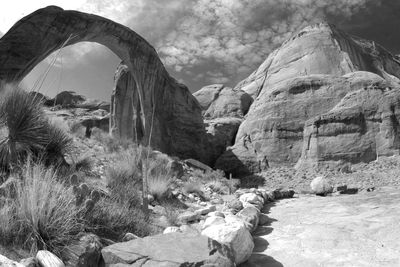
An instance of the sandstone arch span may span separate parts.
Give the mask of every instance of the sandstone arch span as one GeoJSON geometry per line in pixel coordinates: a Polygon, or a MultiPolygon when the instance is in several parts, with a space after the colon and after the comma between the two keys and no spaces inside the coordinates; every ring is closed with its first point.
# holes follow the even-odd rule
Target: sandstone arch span
{"type": "MultiPolygon", "coordinates": [[[[129,28],[105,18],[96,15],[73,11],[67,11],[55,6],[51,6],[38,10],[18,21],[0,40],[0,79],[6,82],[19,82],[41,61],[53,52],[65,45],[70,45],[80,42],[86,41],[99,43],[107,47],[123,60],[134,80],[142,116],[143,132],[142,142],[147,142],[152,131],[151,146],[166,153],[189,157],[194,157],[206,161],[204,151],[205,132],[199,104],[184,85],[177,83],[166,71],[155,50],[146,40],[129,28]]],[[[127,118],[123,123],[132,124],[132,118],[127,118]]]]}

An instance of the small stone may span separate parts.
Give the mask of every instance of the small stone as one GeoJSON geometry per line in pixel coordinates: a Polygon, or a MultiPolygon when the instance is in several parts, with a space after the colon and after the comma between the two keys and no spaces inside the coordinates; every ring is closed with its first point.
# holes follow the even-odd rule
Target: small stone
{"type": "Polygon", "coordinates": [[[41,267],[65,267],[64,263],[56,256],[52,253],[48,251],[43,250],[39,250],[36,255],[36,258],[38,262],[41,267]]]}
{"type": "Polygon", "coordinates": [[[200,202],[199,205],[204,206],[208,205],[207,204],[206,202],[200,202]]]}
{"type": "Polygon", "coordinates": [[[221,198],[215,198],[211,200],[210,203],[214,205],[221,204],[225,203],[224,202],[221,198]]]}
{"type": "Polygon", "coordinates": [[[132,233],[128,233],[130,232],[126,233],[122,239],[122,242],[125,242],[139,238],[139,237],[132,233]]]}
{"type": "Polygon", "coordinates": [[[193,222],[198,220],[200,219],[200,215],[194,212],[186,211],[178,216],[178,221],[182,222],[183,223],[193,222]]]}
{"type": "Polygon", "coordinates": [[[348,190],[347,189],[347,185],[340,185],[342,186],[337,186],[336,191],[340,192],[348,190]]]}
{"type": "Polygon", "coordinates": [[[218,211],[214,211],[212,212],[211,212],[206,216],[213,217],[211,216],[220,217],[224,218],[225,216],[226,215],[222,212],[218,211]]]}
{"type": "Polygon", "coordinates": [[[325,196],[333,191],[333,187],[329,184],[328,180],[321,176],[314,178],[310,185],[311,189],[311,191],[317,195],[321,196],[325,196]]]}
{"type": "Polygon", "coordinates": [[[163,232],[163,234],[165,234],[177,232],[181,232],[180,228],[175,226],[170,226],[166,228],[165,229],[163,232]]]}
{"type": "Polygon", "coordinates": [[[198,210],[197,209],[195,213],[201,215],[205,215],[211,212],[217,211],[216,210],[216,206],[214,205],[210,205],[212,206],[206,207],[198,210]]]}
{"type": "MultiPolygon", "coordinates": [[[[25,259],[23,259],[19,262],[25,267],[36,267],[38,266],[38,262],[37,262],[36,258],[32,257],[25,259]]],[[[1,263],[0,266],[2,266],[1,263]]]]}
{"type": "Polygon", "coordinates": [[[149,202],[150,203],[154,201],[155,199],[153,195],[149,194],[148,193],[147,198],[149,202]]]}

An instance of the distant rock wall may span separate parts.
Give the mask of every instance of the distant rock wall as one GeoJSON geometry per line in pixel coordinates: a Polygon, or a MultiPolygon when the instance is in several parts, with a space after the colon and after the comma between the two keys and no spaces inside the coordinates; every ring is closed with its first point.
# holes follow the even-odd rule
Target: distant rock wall
{"type": "MultiPolygon", "coordinates": [[[[56,50],[66,46],[85,41],[96,42],[107,47],[123,60],[134,80],[136,86],[134,89],[140,101],[141,123],[143,130],[143,137],[141,141],[146,144],[150,143],[153,148],[183,157],[192,157],[207,161],[207,156],[204,151],[205,143],[205,132],[199,104],[185,86],[176,82],[166,71],[155,50],[147,41],[129,28],[102,17],[75,11],[66,11],[54,5],[38,10],[18,21],[0,40],[0,80],[7,82],[19,82],[41,61],[56,50]]],[[[126,121],[117,125],[126,124],[126,128],[121,131],[129,137],[128,127],[132,127],[133,118],[125,116],[126,121]]]]}
{"type": "MultiPolygon", "coordinates": [[[[282,46],[270,54],[264,63],[252,74],[246,79],[238,84],[234,89],[240,89],[251,95],[254,101],[249,110],[244,121],[239,127],[234,146],[226,151],[216,162],[216,167],[237,175],[243,175],[253,172],[258,172],[279,165],[294,165],[302,156],[305,126],[305,122],[328,112],[332,109],[348,94],[355,91],[364,89],[373,84],[382,90],[388,86],[399,89],[400,62],[382,47],[372,42],[351,37],[328,24],[322,23],[306,28],[282,44],[282,46]]],[[[333,148],[342,144],[339,137],[327,145],[333,148]]],[[[319,139],[319,132],[314,132],[315,139],[319,139]]],[[[318,155],[314,153],[320,162],[325,160],[318,155]]],[[[345,154],[346,149],[341,148],[345,154]]]]}

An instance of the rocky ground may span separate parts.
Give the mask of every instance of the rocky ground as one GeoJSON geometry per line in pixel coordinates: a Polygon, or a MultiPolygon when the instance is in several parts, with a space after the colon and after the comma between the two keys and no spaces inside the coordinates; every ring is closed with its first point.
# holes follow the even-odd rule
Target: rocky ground
{"type": "Polygon", "coordinates": [[[400,213],[400,208],[398,204],[400,197],[398,187],[383,187],[371,192],[362,192],[356,195],[343,195],[327,197],[321,197],[310,195],[298,195],[292,199],[286,199],[266,205],[263,210],[270,219],[269,223],[258,228],[255,232],[255,246],[253,254],[244,266],[265,266],[278,267],[305,266],[309,267],[320,266],[399,266],[400,262],[399,254],[400,250],[400,233],[397,226],[400,213]]]}

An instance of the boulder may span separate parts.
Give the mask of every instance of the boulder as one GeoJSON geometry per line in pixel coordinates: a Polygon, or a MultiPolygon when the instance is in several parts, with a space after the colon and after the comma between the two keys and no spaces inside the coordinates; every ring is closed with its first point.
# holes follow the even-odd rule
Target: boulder
{"type": "Polygon", "coordinates": [[[259,223],[259,219],[260,211],[259,209],[253,206],[245,206],[241,211],[236,214],[236,216],[240,218],[245,222],[247,229],[251,232],[253,232],[257,227],[259,223]]]}
{"type": "MultiPolygon", "coordinates": [[[[201,234],[213,239],[223,244],[227,245],[232,249],[236,265],[245,262],[251,255],[254,247],[254,243],[252,237],[250,233],[246,228],[244,223],[238,219],[236,220],[231,220],[222,224],[215,224],[208,227],[203,230],[201,234]]],[[[225,220],[227,220],[227,216],[225,220]]]]}
{"type": "Polygon", "coordinates": [[[41,267],[65,267],[64,263],[56,256],[52,253],[48,251],[44,250],[39,250],[36,255],[36,258],[38,262],[41,267]]]}
{"type": "Polygon", "coordinates": [[[69,252],[74,256],[68,261],[68,265],[79,267],[95,267],[99,266],[101,255],[102,244],[99,237],[93,234],[83,234],[76,243],[68,247],[69,252]]]}
{"type": "Polygon", "coordinates": [[[238,199],[235,198],[231,200],[226,204],[229,209],[235,214],[241,210],[242,208],[243,210],[243,203],[238,199]]]}
{"type": "Polygon", "coordinates": [[[310,185],[311,189],[311,191],[317,195],[325,196],[326,195],[333,192],[333,186],[329,183],[327,179],[321,176],[320,176],[313,179],[310,185]]]}
{"type": "MultiPolygon", "coordinates": [[[[264,63],[250,76],[235,87],[248,93],[255,99],[237,133],[234,145],[226,150],[216,161],[215,168],[221,169],[238,177],[266,170],[271,167],[283,165],[295,165],[304,153],[304,159],[312,155],[313,162],[324,161],[326,147],[336,154],[330,158],[336,159],[342,153],[354,159],[362,155],[362,160],[370,161],[374,151],[374,142],[370,153],[365,152],[373,138],[382,139],[379,133],[379,121],[372,121],[382,113],[373,111],[369,120],[359,116],[360,105],[352,107],[349,100],[348,107],[353,115],[347,113],[345,108],[326,117],[318,118],[331,110],[349,94],[358,90],[362,90],[370,85],[376,85],[377,89],[383,93],[386,87],[400,88],[400,64],[388,51],[373,42],[359,39],[348,35],[329,24],[322,23],[307,27],[282,44],[282,46],[270,54],[264,63]],[[345,151],[351,144],[354,151],[345,151]],[[362,153],[356,151],[358,146],[362,149],[362,153]],[[345,123],[351,121],[351,126],[345,123]],[[344,116],[338,117],[342,112],[344,116]]],[[[384,103],[388,109],[386,113],[390,117],[390,101],[371,101],[371,107],[381,107],[384,103]]],[[[395,147],[390,148],[390,139],[383,142],[389,149],[382,147],[384,154],[395,147]]],[[[381,127],[390,130],[389,119],[381,127]]],[[[359,97],[360,103],[372,100],[359,97]]],[[[368,108],[366,108],[364,117],[368,116],[368,108]]],[[[400,90],[393,90],[393,96],[400,90]]]]}
{"type": "MultiPolygon", "coordinates": [[[[2,37],[0,41],[0,80],[9,83],[19,83],[36,65],[53,52],[59,49],[61,44],[66,46],[85,41],[99,43],[107,47],[123,60],[125,67],[124,75],[128,79],[120,79],[121,75],[116,76],[111,108],[111,129],[115,136],[128,139],[146,142],[151,138],[151,147],[166,153],[175,155],[185,158],[196,158],[206,162],[208,161],[206,136],[202,116],[202,110],[197,101],[185,85],[179,83],[169,75],[154,48],[149,43],[130,28],[100,16],[71,10],[64,10],[56,6],[49,6],[38,10],[16,22],[2,37]]],[[[56,101],[62,104],[68,104],[83,101],[81,97],[67,93],[57,97],[56,101]]]]}
{"type": "Polygon", "coordinates": [[[245,193],[239,197],[239,199],[243,204],[244,207],[246,202],[254,205],[255,206],[260,210],[261,210],[264,204],[264,198],[254,193],[245,193]]]}
{"type": "Polygon", "coordinates": [[[24,265],[15,261],[11,260],[6,257],[2,255],[0,255],[0,267],[24,267],[24,265]]]}
{"type": "Polygon", "coordinates": [[[59,93],[54,97],[54,104],[56,105],[60,105],[64,107],[76,107],[76,105],[80,104],[86,101],[86,97],[80,95],[73,91],[63,91],[59,93]]]}
{"type": "Polygon", "coordinates": [[[226,148],[234,144],[236,134],[239,127],[243,120],[244,119],[233,117],[225,117],[223,118],[207,119],[204,121],[207,134],[207,138],[210,145],[212,149],[211,155],[213,162],[226,150],[226,148]]]}
{"type": "Polygon", "coordinates": [[[167,165],[167,168],[172,176],[174,176],[178,179],[179,179],[183,176],[184,172],[183,164],[180,161],[176,160],[170,160],[167,165]]]}
{"type": "Polygon", "coordinates": [[[215,212],[216,210],[216,206],[214,205],[210,205],[210,206],[196,210],[195,213],[199,215],[206,215],[211,212],[215,212]]]}
{"type": "Polygon", "coordinates": [[[294,196],[295,192],[294,190],[290,189],[278,189],[273,191],[274,197],[274,199],[278,200],[279,199],[292,198],[294,196]]]}
{"type": "Polygon", "coordinates": [[[224,224],[225,222],[224,218],[223,217],[215,216],[211,216],[206,218],[202,226],[202,230],[206,229],[208,227],[219,224],[224,224]]]}
{"type": "Polygon", "coordinates": [[[181,223],[185,224],[187,223],[196,221],[200,219],[200,214],[196,213],[197,212],[186,211],[178,215],[178,221],[181,223]]]}
{"type": "Polygon", "coordinates": [[[132,240],[140,238],[136,235],[132,233],[129,233],[129,232],[125,234],[122,239],[122,242],[126,242],[132,240]]]}
{"type": "Polygon", "coordinates": [[[212,168],[201,162],[197,160],[193,159],[187,159],[183,161],[190,167],[195,169],[202,170],[204,172],[212,172],[213,170],[212,168]]]}
{"type": "Polygon", "coordinates": [[[233,89],[220,84],[211,85],[204,87],[198,91],[193,94],[200,104],[203,110],[203,117],[207,119],[211,119],[225,117],[243,117],[247,112],[253,100],[250,95],[243,91],[239,89],[233,89]]]}
{"type": "Polygon", "coordinates": [[[105,265],[110,266],[116,265],[142,266],[141,264],[146,263],[146,266],[219,266],[225,267],[234,266],[234,258],[231,249],[227,246],[205,236],[197,235],[186,233],[174,233],[152,236],[121,243],[117,243],[107,247],[103,248],[102,253],[105,265]]]}

